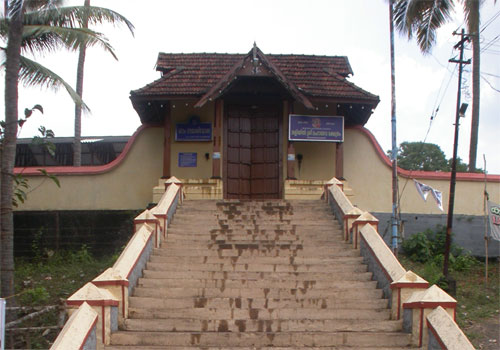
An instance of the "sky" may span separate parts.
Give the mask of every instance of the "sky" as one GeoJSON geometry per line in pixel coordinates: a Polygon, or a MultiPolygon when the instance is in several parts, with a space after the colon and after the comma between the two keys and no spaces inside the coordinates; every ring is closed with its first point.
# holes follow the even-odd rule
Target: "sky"
{"type": "MultiPolygon", "coordinates": [[[[112,0],[91,0],[92,5],[113,9],[128,18],[135,26],[134,37],[124,26],[116,27],[109,25],[92,28],[105,34],[114,48],[118,62],[98,47],[87,50],[83,98],[92,111],[82,118],[82,136],[131,135],[140,125],[140,120],[129,99],[130,91],[140,88],[161,76],[155,69],[158,52],[173,53],[212,52],[223,53],[248,53],[254,42],[266,54],[295,54],[347,56],[355,73],[349,80],[366,90],[379,96],[381,101],[366,126],[375,136],[385,151],[391,148],[389,19],[387,0],[255,0],[250,2],[235,0],[150,0],[134,1],[112,0]]],[[[449,159],[452,155],[457,92],[458,66],[447,61],[459,54],[453,47],[460,39],[452,33],[464,25],[463,14],[458,7],[454,14],[455,20],[438,30],[438,40],[430,55],[422,55],[414,41],[396,34],[396,75],[397,141],[423,141],[438,144],[449,159]],[[429,129],[430,116],[434,114],[434,119],[429,129]]],[[[484,168],[483,153],[486,157],[488,173],[500,174],[500,115],[498,110],[500,106],[500,4],[486,0],[481,13],[481,36],[483,52],[481,59],[481,108],[477,167],[484,168]]],[[[35,113],[21,131],[19,137],[35,136],[40,125],[53,130],[56,136],[72,136],[74,132],[74,104],[63,89],[57,92],[32,88],[20,90],[19,111],[39,103],[44,107],[44,115],[35,113]]],[[[77,53],[54,52],[34,57],[74,86],[76,78],[77,53]]],[[[460,125],[458,156],[468,162],[471,115],[471,67],[467,65],[463,81],[462,102],[469,103],[469,108],[460,125]]],[[[470,44],[465,50],[465,58],[471,58],[470,44]]],[[[83,0],[66,2],[70,4],[83,4],[83,0]]],[[[0,109],[4,110],[2,98],[0,109]]],[[[3,83],[0,88],[3,96],[3,83]]]]}

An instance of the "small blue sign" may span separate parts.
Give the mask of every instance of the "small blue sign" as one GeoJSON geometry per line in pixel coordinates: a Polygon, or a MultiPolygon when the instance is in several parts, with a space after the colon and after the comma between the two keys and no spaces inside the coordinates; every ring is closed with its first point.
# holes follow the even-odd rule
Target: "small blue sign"
{"type": "Polygon", "coordinates": [[[197,153],[193,152],[179,152],[178,155],[178,166],[181,167],[197,167],[197,153]]]}
{"type": "Polygon", "coordinates": [[[288,139],[291,141],[311,141],[334,142],[344,142],[344,118],[341,116],[317,116],[297,115],[291,114],[289,117],[289,135],[288,139]]]}
{"type": "Polygon", "coordinates": [[[176,124],[175,141],[212,141],[212,123],[204,123],[200,122],[200,118],[197,116],[192,116],[187,123],[180,123],[176,124]]]}

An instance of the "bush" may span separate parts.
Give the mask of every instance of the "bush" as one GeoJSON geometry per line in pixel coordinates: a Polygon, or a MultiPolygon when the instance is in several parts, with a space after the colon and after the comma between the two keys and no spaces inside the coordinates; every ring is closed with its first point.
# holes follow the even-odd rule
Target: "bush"
{"type": "Polygon", "coordinates": [[[410,257],[412,261],[422,262],[426,262],[432,257],[432,253],[434,249],[432,242],[431,242],[428,237],[430,229],[413,235],[408,239],[403,242],[402,247],[406,255],[410,257]]]}
{"type": "MultiPolygon", "coordinates": [[[[435,231],[429,229],[415,234],[403,242],[402,247],[405,254],[413,261],[428,264],[430,270],[434,270],[434,267],[438,267],[443,265],[446,236],[446,228],[439,225],[435,231]]],[[[450,269],[457,271],[466,271],[478,264],[477,259],[472,256],[463,249],[452,242],[450,249],[449,264],[450,269]]],[[[436,277],[436,284],[442,278],[430,272],[431,276],[436,277]]]]}

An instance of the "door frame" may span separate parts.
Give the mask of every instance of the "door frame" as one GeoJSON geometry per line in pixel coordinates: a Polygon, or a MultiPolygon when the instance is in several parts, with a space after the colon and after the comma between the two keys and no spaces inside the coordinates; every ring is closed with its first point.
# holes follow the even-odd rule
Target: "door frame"
{"type": "Polygon", "coordinates": [[[228,150],[228,131],[227,126],[228,110],[228,106],[235,106],[244,109],[249,109],[253,105],[261,105],[270,106],[276,108],[278,121],[278,199],[283,199],[283,188],[284,184],[283,177],[283,101],[276,99],[254,99],[250,100],[244,99],[242,100],[239,99],[235,100],[224,100],[223,117],[223,175],[222,177],[223,181],[223,198],[228,199],[227,186],[227,171],[228,167],[227,163],[228,157],[227,158],[228,150]]]}

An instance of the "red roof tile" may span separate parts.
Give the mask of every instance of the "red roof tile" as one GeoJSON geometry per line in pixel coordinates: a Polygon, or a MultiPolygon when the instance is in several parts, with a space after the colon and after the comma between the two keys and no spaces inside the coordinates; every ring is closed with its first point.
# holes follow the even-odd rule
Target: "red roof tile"
{"type": "MultiPolygon", "coordinates": [[[[182,96],[202,96],[239,62],[247,55],[243,54],[228,54],[206,53],[184,54],[172,54],[160,53],[157,62],[157,70],[162,72],[162,77],[140,89],[131,92],[131,96],[171,96],[175,95],[182,96]]],[[[377,103],[378,97],[358,87],[345,78],[353,73],[346,56],[282,55],[266,55],[267,59],[279,69],[283,75],[301,91],[304,95],[314,97],[339,98],[357,99],[377,103]]]]}

